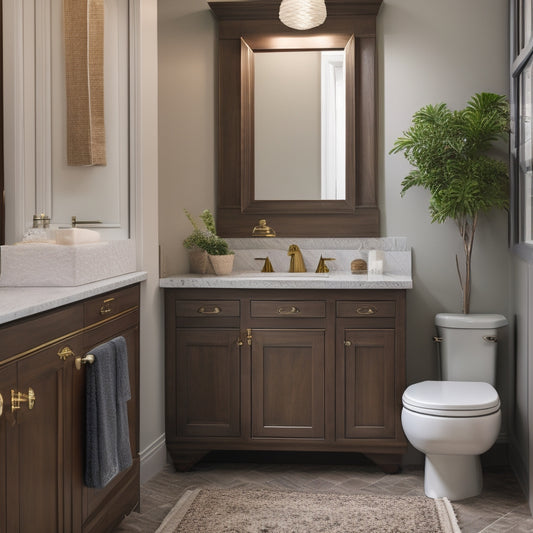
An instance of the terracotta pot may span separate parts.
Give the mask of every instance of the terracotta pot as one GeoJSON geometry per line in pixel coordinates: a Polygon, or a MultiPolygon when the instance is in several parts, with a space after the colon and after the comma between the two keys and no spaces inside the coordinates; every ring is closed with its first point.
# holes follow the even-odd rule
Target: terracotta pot
{"type": "Polygon", "coordinates": [[[211,264],[216,275],[226,275],[231,273],[233,268],[234,254],[230,254],[228,255],[209,255],[209,261],[211,264]]]}
{"type": "Polygon", "coordinates": [[[205,274],[207,270],[208,264],[208,253],[204,250],[198,249],[194,249],[189,251],[189,268],[191,273],[205,274]]]}

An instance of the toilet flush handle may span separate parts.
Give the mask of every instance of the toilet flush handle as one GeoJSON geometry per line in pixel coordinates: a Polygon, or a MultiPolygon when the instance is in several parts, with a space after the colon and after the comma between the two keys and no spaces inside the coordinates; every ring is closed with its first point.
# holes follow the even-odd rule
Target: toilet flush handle
{"type": "Polygon", "coordinates": [[[498,341],[497,337],[495,336],[490,336],[486,335],[488,336],[482,336],[483,340],[487,341],[485,342],[490,342],[497,343],[498,341]]]}

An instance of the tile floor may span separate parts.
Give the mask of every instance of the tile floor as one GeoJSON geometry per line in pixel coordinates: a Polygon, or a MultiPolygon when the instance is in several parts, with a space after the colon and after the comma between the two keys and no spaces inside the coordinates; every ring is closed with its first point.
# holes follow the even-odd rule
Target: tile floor
{"type": "MultiPolygon", "coordinates": [[[[371,465],[323,464],[307,464],[211,462],[200,462],[191,472],[177,473],[170,465],[141,487],[141,512],[131,514],[115,529],[115,533],[138,532],[153,533],[180,496],[185,490],[199,487],[220,488],[244,487],[305,491],[321,491],[345,493],[370,493],[409,495],[423,495],[423,473],[421,469],[408,468],[395,475],[388,475],[371,465]]],[[[508,468],[485,469],[483,494],[477,497],[453,503],[462,533],[511,533],[533,532],[533,520],[524,496],[512,472],[508,468]]]]}

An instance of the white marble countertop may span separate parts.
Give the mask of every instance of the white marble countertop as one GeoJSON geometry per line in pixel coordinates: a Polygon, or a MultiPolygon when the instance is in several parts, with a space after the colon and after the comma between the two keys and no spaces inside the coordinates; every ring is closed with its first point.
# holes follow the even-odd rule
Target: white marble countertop
{"type": "Polygon", "coordinates": [[[145,272],[135,272],[73,287],[0,287],[0,324],[2,324],[21,318],[52,309],[123,287],[146,280],[147,276],[145,272]]]}
{"type": "Polygon", "coordinates": [[[391,274],[375,275],[355,275],[350,272],[331,272],[327,274],[303,273],[304,274],[276,272],[272,273],[248,272],[237,272],[224,276],[189,274],[172,276],[160,279],[160,287],[165,288],[229,288],[252,289],[408,289],[412,288],[412,277],[408,275],[391,274]]]}

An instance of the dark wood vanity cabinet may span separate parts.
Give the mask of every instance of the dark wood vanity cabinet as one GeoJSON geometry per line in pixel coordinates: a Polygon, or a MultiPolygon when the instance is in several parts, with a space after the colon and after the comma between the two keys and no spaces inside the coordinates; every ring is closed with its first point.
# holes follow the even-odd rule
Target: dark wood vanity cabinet
{"type": "Polygon", "coordinates": [[[166,431],[167,447],[177,469],[187,469],[210,450],[347,451],[363,453],[390,472],[396,470],[407,447],[400,420],[401,398],[405,385],[405,290],[375,290],[175,289],[166,289],[166,431]]]}
{"type": "Polygon", "coordinates": [[[139,288],[132,286],[0,326],[0,392],[3,403],[0,415],[0,533],[39,531],[43,533],[109,532],[124,516],[139,504],[138,414],[138,359],[139,288]],[[75,360],[83,356],[95,346],[119,335],[124,335],[128,348],[130,382],[132,397],[128,406],[133,465],[100,490],[90,489],[84,485],[84,422],[85,396],[84,364],[77,370],[75,360]],[[22,394],[20,403],[12,398],[12,392],[22,394]],[[90,315],[91,308],[97,308],[97,315],[90,315]],[[35,403],[29,404],[32,395],[35,403]]]}

